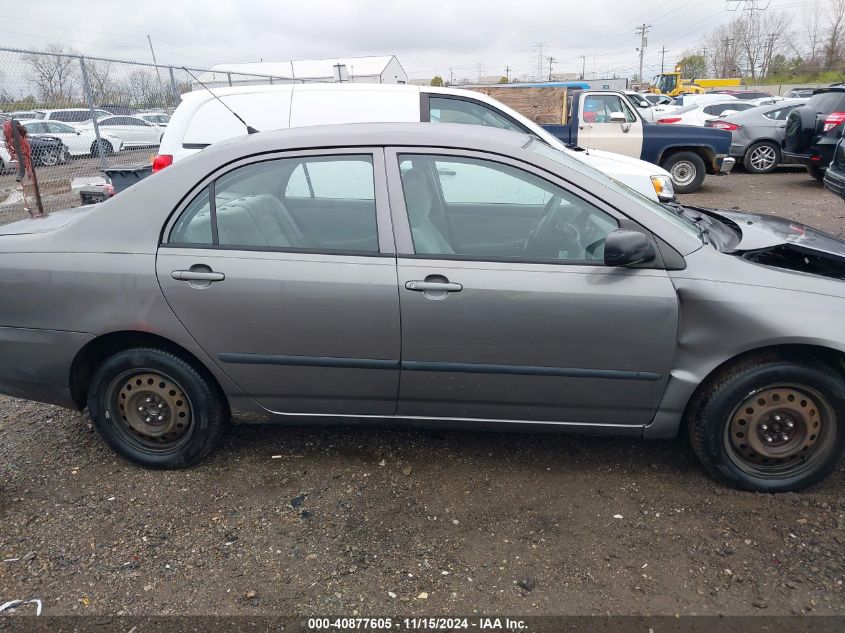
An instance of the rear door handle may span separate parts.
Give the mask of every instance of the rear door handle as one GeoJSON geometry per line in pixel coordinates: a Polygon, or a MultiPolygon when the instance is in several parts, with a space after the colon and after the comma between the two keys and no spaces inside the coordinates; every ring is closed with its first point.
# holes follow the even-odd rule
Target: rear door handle
{"type": "Polygon", "coordinates": [[[451,282],[434,282],[419,280],[413,280],[405,282],[405,288],[412,291],[423,292],[430,291],[453,292],[460,292],[463,288],[462,284],[451,282]]]}
{"type": "Polygon", "coordinates": [[[197,281],[216,282],[225,280],[225,275],[219,272],[187,270],[176,270],[171,272],[171,276],[174,280],[185,281],[197,281]]]}

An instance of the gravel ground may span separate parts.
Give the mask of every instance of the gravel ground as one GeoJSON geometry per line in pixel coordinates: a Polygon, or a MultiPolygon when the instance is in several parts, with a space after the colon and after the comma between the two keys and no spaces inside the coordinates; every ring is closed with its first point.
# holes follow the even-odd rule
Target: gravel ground
{"type": "MultiPolygon", "coordinates": [[[[126,464],[105,448],[82,414],[0,396],[0,599],[41,598],[47,614],[445,614],[752,614],[845,613],[845,468],[805,494],[743,494],[718,485],[703,474],[685,441],[648,442],[568,436],[426,431],[409,428],[238,427],[209,461],[190,471],[150,472],[126,464]]],[[[801,171],[786,169],[770,176],[733,175],[708,179],[702,192],[683,198],[691,203],[776,213],[845,235],[845,206],[801,171]]]]}

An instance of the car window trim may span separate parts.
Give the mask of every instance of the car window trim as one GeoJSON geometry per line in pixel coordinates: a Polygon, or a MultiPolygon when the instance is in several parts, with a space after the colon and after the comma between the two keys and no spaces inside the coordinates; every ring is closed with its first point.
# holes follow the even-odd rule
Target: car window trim
{"type": "Polygon", "coordinates": [[[235,170],[247,165],[276,160],[316,157],[320,158],[334,156],[368,156],[372,162],[376,228],[377,232],[378,251],[346,251],[334,249],[327,249],[259,246],[237,248],[237,250],[274,252],[282,252],[383,257],[395,257],[396,251],[393,225],[390,209],[386,169],[386,162],[383,146],[352,146],[340,147],[315,148],[265,152],[245,156],[221,165],[201,179],[178,201],[162,226],[159,236],[159,248],[189,248],[227,250],[236,250],[232,245],[208,244],[191,244],[172,242],[168,240],[179,218],[193,201],[217,179],[235,170]]]}

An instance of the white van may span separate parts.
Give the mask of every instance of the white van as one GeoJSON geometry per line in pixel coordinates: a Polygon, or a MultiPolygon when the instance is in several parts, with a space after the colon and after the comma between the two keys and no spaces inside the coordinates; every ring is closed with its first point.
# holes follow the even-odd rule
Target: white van
{"type": "MultiPolygon", "coordinates": [[[[214,93],[249,126],[260,131],[315,125],[372,122],[443,122],[476,124],[515,130],[535,135],[551,145],[566,152],[654,200],[665,202],[675,198],[670,173],[656,165],[618,154],[597,150],[583,151],[568,148],[541,127],[493,98],[474,91],[409,85],[333,83],[329,84],[303,84],[261,85],[214,89],[214,93]]],[[[216,142],[246,134],[245,126],[206,89],[183,94],[182,100],[170,120],[153,163],[154,172],[191,155],[216,142]]]]}

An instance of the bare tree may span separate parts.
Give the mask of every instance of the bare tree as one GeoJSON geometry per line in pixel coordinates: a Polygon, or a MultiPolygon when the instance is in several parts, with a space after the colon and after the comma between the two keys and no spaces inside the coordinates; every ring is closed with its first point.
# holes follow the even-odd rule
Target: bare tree
{"type": "Polygon", "coordinates": [[[834,68],[842,58],[842,49],[843,31],[845,31],[845,0],[831,0],[828,4],[828,9],[827,13],[828,25],[824,47],[824,63],[827,68],[834,68]]]}
{"type": "Polygon", "coordinates": [[[72,102],[78,94],[79,64],[79,58],[67,55],[76,55],[74,51],[66,50],[61,46],[53,44],[47,46],[45,54],[24,54],[24,60],[29,66],[32,73],[31,81],[36,88],[40,98],[45,104],[58,105],[66,105],[72,102]]]}
{"type": "Polygon", "coordinates": [[[89,84],[95,104],[113,103],[120,100],[120,92],[118,84],[114,79],[114,75],[112,62],[86,59],[85,62],[88,79],[89,84]]]}
{"type": "Polygon", "coordinates": [[[794,53],[812,65],[820,65],[820,56],[822,45],[822,19],[823,13],[819,5],[819,0],[814,0],[814,3],[804,11],[802,16],[803,36],[803,46],[801,45],[800,40],[793,43],[792,49],[794,53]]]}
{"type": "Polygon", "coordinates": [[[159,105],[164,102],[160,87],[154,74],[145,69],[139,69],[131,72],[124,84],[121,91],[124,96],[124,101],[137,106],[148,107],[159,105]]]}

